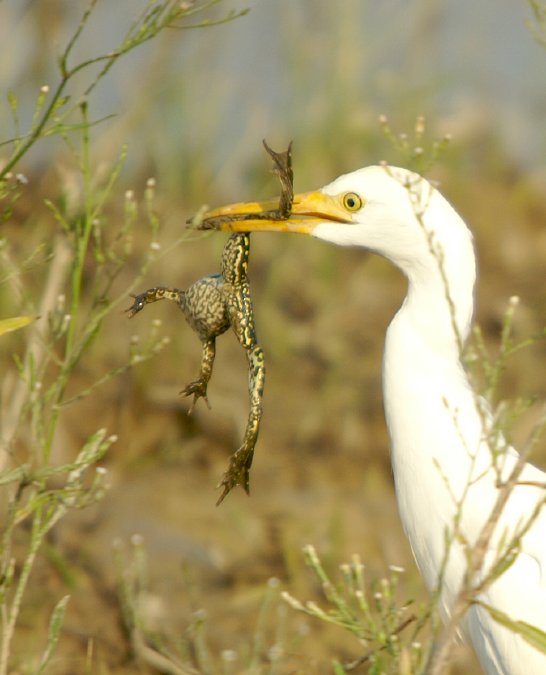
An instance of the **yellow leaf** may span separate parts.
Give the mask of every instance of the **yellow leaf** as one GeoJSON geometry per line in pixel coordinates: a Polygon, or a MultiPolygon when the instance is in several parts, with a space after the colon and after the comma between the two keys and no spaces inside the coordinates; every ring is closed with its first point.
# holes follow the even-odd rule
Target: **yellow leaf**
{"type": "Polygon", "coordinates": [[[2,335],[9,332],[14,331],[26,326],[36,319],[34,317],[22,316],[20,317],[15,317],[7,319],[0,320],[0,335],[2,335]]]}

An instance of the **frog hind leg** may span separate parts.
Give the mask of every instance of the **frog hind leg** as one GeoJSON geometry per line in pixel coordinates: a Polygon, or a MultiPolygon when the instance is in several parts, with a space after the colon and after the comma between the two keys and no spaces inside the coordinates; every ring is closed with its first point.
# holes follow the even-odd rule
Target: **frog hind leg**
{"type": "Polygon", "coordinates": [[[249,384],[250,410],[244,437],[241,445],[230,457],[228,468],[217,487],[222,488],[222,492],[218,500],[217,505],[221,503],[227,495],[238,484],[249,494],[250,469],[252,464],[256,443],[258,438],[262,409],[262,400],[265,377],[264,355],[262,349],[257,344],[247,351],[247,356],[249,364],[249,384]]]}
{"type": "Polygon", "coordinates": [[[245,233],[231,236],[226,246],[222,265],[225,284],[223,288],[226,306],[231,325],[241,346],[245,349],[249,366],[249,380],[248,385],[250,404],[250,411],[242,444],[231,456],[228,468],[218,486],[223,489],[217,503],[219,505],[234,486],[239,485],[249,494],[249,474],[257,441],[262,413],[262,401],[265,378],[264,354],[257,342],[249,283],[246,275],[248,262],[249,246],[249,235],[245,233]]]}

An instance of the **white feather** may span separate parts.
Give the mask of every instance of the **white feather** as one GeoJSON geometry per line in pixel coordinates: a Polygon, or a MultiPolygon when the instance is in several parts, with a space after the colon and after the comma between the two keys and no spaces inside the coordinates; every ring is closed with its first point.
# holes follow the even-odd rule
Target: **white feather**
{"type": "MultiPolygon", "coordinates": [[[[476,273],[472,237],[464,222],[437,190],[421,177],[402,169],[371,167],[340,177],[321,191],[332,196],[349,192],[357,193],[365,203],[349,224],[325,221],[316,226],[313,236],[342,245],[365,247],[387,258],[402,270],[408,279],[408,294],[387,331],[383,368],[384,407],[391,440],[392,464],[401,519],[421,573],[430,591],[436,587],[446,552],[445,529],[453,530],[459,502],[462,498],[460,530],[469,545],[474,544],[498,496],[497,474],[493,466],[493,456],[487,438],[490,413],[473,391],[460,361],[460,348],[469,333],[473,310],[473,291],[476,273]]],[[[480,599],[516,620],[524,621],[546,632],[546,517],[544,509],[521,541],[522,551],[514,565],[490,586],[480,599]]],[[[471,640],[484,670],[492,675],[545,675],[546,656],[491,618],[486,610],[476,605],[466,615],[462,632],[471,640]]],[[[514,488],[490,542],[482,575],[495,560],[500,539],[514,533],[546,495],[543,487],[520,486],[514,488]]],[[[441,587],[440,610],[448,617],[468,564],[463,545],[454,538],[449,550],[448,561],[441,587]]],[[[520,480],[545,486],[546,474],[527,463],[520,480]]],[[[516,451],[506,446],[500,457],[503,478],[508,476],[518,457],[516,451]]]]}

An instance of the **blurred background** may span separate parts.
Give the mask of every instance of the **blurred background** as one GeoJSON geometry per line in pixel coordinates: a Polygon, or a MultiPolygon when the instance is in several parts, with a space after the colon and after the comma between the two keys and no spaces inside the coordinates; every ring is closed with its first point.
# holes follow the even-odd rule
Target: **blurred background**
{"type": "MultiPolygon", "coordinates": [[[[214,489],[243,434],[248,411],[246,358],[231,332],[220,338],[214,374],[209,388],[210,412],[201,400],[192,416],[178,392],[197,375],[201,346],[174,304],[153,305],[130,321],[119,310],[111,311],[69,386],[76,392],[127,361],[131,339],[157,330],[171,341],[155,358],[126,372],[65,409],[55,446],[59,461],[68,461],[90,433],[103,426],[119,438],[105,459],[111,487],[103,501],[62,521],[50,543],[63,561],[62,566],[46,555],[34,573],[19,636],[21,649],[40,649],[52,604],[64,592],[72,595],[52,673],[82,673],[92,643],[92,673],[148,672],[134,660],[123,628],[112,547],[130,554],[137,533],[146,557],[148,583],[141,610],[158,633],[181,645],[199,623],[210,651],[210,672],[245,672],[267,585],[272,576],[297,597],[314,597],[317,591],[303,565],[301,547],[312,542],[331,570],[358,552],[372,579],[381,577],[390,564],[404,566],[399,598],[426,598],[397,518],[381,399],[380,372],[384,331],[404,296],[405,280],[382,259],[298,237],[253,236],[250,270],[258,336],[266,355],[267,375],[263,422],[252,471],[250,498],[236,489],[218,509],[214,489]],[[221,653],[232,652],[231,670],[220,671],[221,653]]],[[[480,267],[476,317],[494,354],[509,297],[521,297],[513,328],[518,340],[541,333],[545,322],[546,54],[527,2],[422,0],[386,2],[293,0],[224,0],[195,19],[220,20],[230,9],[251,11],[233,21],[199,29],[167,31],[118,62],[89,98],[90,119],[108,118],[91,129],[92,159],[98,181],[127,143],[128,154],[109,208],[113,225],[130,189],[140,203],[147,181],[154,177],[161,252],[136,291],[159,285],[184,287],[218,268],[225,235],[184,236],[186,219],[204,205],[275,196],[279,189],[260,140],[281,151],[292,139],[295,189],[315,189],[342,173],[383,160],[403,165],[415,163],[415,120],[424,115],[427,130],[418,143],[429,156],[435,139],[452,138],[429,174],[474,230],[480,267]],[[395,139],[385,134],[379,116],[386,116],[395,139]]],[[[0,1],[0,127],[3,141],[15,134],[6,92],[16,92],[22,129],[29,125],[38,88],[58,82],[56,57],[71,37],[87,4],[78,0],[0,1]]],[[[16,243],[23,261],[39,238],[47,239],[57,227],[44,199],[79,201],[79,176],[72,157],[58,137],[42,140],[17,168],[29,179],[15,210],[0,235],[16,243]]],[[[263,649],[283,643],[285,661],[277,669],[252,672],[331,673],[331,659],[357,657],[357,642],[278,603],[267,617],[263,649]]],[[[509,361],[500,394],[511,399],[537,399],[513,427],[514,440],[523,444],[546,397],[545,342],[539,340],[509,361]]],[[[114,48],[144,3],[133,0],[99,0],[71,56],[74,62],[114,48]]],[[[24,306],[1,288],[2,316],[28,312],[37,306],[44,271],[37,265],[26,268],[24,306]]],[[[134,255],[110,288],[112,295],[123,293],[138,273],[150,241],[145,222],[135,230],[134,255]]],[[[19,333],[2,345],[2,367],[8,369],[23,337],[19,333]]],[[[478,672],[470,654],[460,648],[452,672],[478,672]]],[[[74,98],[87,88],[89,74],[71,84],[74,98]]],[[[536,453],[536,462],[546,467],[544,442],[536,453]]]]}

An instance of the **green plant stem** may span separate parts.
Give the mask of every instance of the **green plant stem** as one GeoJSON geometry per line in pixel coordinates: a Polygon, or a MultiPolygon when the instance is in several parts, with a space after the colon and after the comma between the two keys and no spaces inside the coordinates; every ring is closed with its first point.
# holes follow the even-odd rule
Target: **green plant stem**
{"type": "Polygon", "coordinates": [[[78,326],[78,317],[80,309],[82,284],[84,265],[89,243],[92,226],[92,216],[93,208],[91,182],[91,172],[89,152],[89,130],[86,104],[82,104],[81,109],[83,119],[81,171],[83,176],[85,199],[85,211],[83,215],[75,225],[75,234],[76,240],[74,261],[72,266],[70,286],[71,287],[70,318],[65,342],[64,357],[60,372],[57,379],[52,400],[52,412],[48,427],[47,437],[44,446],[44,461],[48,462],[55,433],[60,413],[60,405],[72,371],[77,361],[75,354],[76,331],[78,326]]]}
{"type": "Polygon", "coordinates": [[[8,663],[10,651],[10,647],[24,593],[26,589],[29,577],[45,533],[41,527],[42,515],[42,508],[37,508],[34,514],[32,525],[32,530],[30,546],[25,558],[21,573],[17,582],[14,596],[2,631],[0,661],[0,675],[6,675],[8,671],[8,663]]]}
{"type": "MultiPolygon", "coordinates": [[[[54,91],[49,103],[44,109],[39,119],[26,136],[24,141],[17,148],[0,171],[0,182],[16,166],[39,138],[47,134],[46,126],[63,102],[63,95],[70,80],[79,72],[97,63],[106,62],[100,72],[86,89],[80,103],[85,100],[97,85],[106,75],[120,57],[142,44],[153,38],[164,29],[172,25],[177,19],[185,14],[186,10],[182,8],[178,2],[166,2],[145,12],[140,21],[135,22],[128,32],[120,47],[108,53],[87,59],[71,68],[66,65],[72,49],[79,38],[87,22],[95,7],[97,0],[90,0],[77,28],[64,51],[58,61],[61,78],[54,91]]],[[[61,121],[70,114],[71,110],[65,111],[63,116],[57,121],[55,126],[58,130],[62,130],[61,121]]]]}

